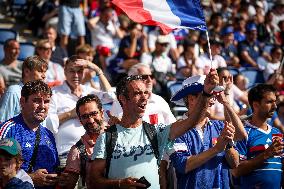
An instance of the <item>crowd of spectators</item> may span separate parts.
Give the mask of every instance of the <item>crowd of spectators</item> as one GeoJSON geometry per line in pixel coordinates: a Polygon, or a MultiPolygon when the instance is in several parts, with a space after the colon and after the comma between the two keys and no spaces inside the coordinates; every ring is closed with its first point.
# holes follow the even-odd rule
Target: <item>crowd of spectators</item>
{"type": "MultiPolygon", "coordinates": [[[[154,189],[159,188],[223,188],[234,187],[249,188],[253,186],[279,188],[281,178],[276,172],[266,173],[264,169],[272,169],[278,171],[282,168],[270,166],[271,162],[279,165],[284,144],[277,137],[284,137],[284,69],[283,64],[284,38],[284,0],[234,0],[201,0],[209,35],[209,40],[205,32],[180,29],[164,34],[158,27],[139,24],[129,19],[126,14],[108,0],[38,0],[26,2],[28,8],[24,15],[33,36],[34,54],[23,61],[19,60],[21,42],[17,38],[7,39],[3,44],[4,57],[0,62],[0,141],[1,160],[0,169],[12,162],[16,165],[11,178],[0,172],[0,189],[13,185],[18,175],[25,175],[17,187],[38,188],[83,188],[106,187],[119,188],[144,187],[148,183],[137,180],[144,175],[154,189]],[[269,173],[275,177],[276,183],[271,183],[265,179],[263,185],[259,184],[261,178],[269,177],[269,173]],[[224,86],[224,91],[220,93],[213,92],[217,85],[224,86]],[[255,137],[262,138],[254,144],[255,137]],[[154,129],[147,129],[151,123],[154,129]],[[262,152],[258,147],[264,145],[262,152]],[[266,162],[269,166],[261,167],[266,162]],[[259,171],[259,175],[255,174],[255,170],[259,171]]],[[[6,17],[12,10],[14,1],[2,1],[6,6],[6,17]]]]}

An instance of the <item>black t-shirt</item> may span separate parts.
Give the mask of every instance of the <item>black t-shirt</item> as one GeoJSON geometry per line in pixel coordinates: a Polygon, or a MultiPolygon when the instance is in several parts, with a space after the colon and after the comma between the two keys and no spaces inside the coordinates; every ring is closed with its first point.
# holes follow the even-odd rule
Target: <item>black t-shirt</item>
{"type": "MultiPolygon", "coordinates": [[[[117,55],[117,58],[120,58],[126,60],[124,59],[129,59],[129,57],[125,54],[124,49],[129,48],[131,43],[131,39],[129,35],[127,36],[126,36],[121,40],[119,48],[119,51],[117,55]]],[[[142,40],[140,37],[138,40],[137,38],[137,43],[136,50],[135,54],[133,58],[134,58],[139,60],[141,55],[142,46],[143,42],[142,44],[142,40]]]]}
{"type": "Polygon", "coordinates": [[[54,51],[52,51],[51,59],[50,60],[55,63],[58,63],[64,67],[64,58],[65,58],[69,57],[67,56],[67,52],[62,48],[58,46],[57,45],[54,51]]]}

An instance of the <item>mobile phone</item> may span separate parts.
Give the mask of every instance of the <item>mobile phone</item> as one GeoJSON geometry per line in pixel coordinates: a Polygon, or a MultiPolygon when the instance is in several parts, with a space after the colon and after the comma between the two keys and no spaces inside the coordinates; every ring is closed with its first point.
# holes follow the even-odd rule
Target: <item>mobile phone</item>
{"type": "Polygon", "coordinates": [[[55,171],[56,174],[60,175],[65,169],[65,167],[57,167],[55,171]]]}
{"type": "Polygon", "coordinates": [[[135,188],[140,189],[149,188],[151,185],[145,177],[144,176],[140,178],[137,182],[145,185],[147,187],[137,187],[135,188]]]}

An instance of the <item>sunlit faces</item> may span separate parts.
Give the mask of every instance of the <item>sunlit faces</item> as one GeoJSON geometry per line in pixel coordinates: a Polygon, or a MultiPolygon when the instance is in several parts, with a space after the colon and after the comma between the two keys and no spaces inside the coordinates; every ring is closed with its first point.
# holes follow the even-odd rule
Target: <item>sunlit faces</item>
{"type": "Polygon", "coordinates": [[[124,103],[123,107],[129,111],[126,111],[130,113],[134,116],[136,116],[140,118],[143,117],[144,114],[146,109],[146,106],[150,97],[151,92],[147,87],[144,81],[142,80],[136,80],[129,82],[127,86],[128,90],[128,98],[123,97],[123,103],[124,103]]]}
{"type": "Polygon", "coordinates": [[[16,158],[11,156],[12,155],[7,154],[6,152],[1,150],[0,153],[0,177],[11,177],[15,176],[17,168],[16,158]]]}
{"type": "Polygon", "coordinates": [[[153,85],[153,80],[154,78],[150,69],[151,68],[146,67],[142,67],[137,70],[138,71],[138,75],[142,75],[142,77],[146,84],[147,88],[151,91],[152,91],[153,85]]]}
{"type": "Polygon", "coordinates": [[[54,28],[50,28],[46,29],[44,33],[44,37],[48,39],[50,42],[54,43],[57,37],[57,34],[54,28]]]}
{"type": "MultiPolygon", "coordinates": [[[[188,108],[189,112],[196,111],[194,108],[196,105],[198,101],[198,96],[201,93],[189,95],[188,96],[184,98],[187,98],[187,102],[186,107],[188,108]]],[[[207,114],[207,116],[210,115],[211,108],[215,103],[216,99],[213,95],[213,97],[209,99],[208,106],[207,110],[206,108],[207,114]]]]}
{"type": "Polygon", "coordinates": [[[140,38],[142,35],[143,30],[143,26],[141,24],[137,24],[134,29],[135,31],[136,33],[137,31],[137,38],[140,38]]]}
{"type": "Polygon", "coordinates": [[[70,87],[74,88],[82,83],[82,81],[84,70],[83,66],[76,66],[75,64],[71,63],[67,65],[66,66],[64,70],[65,76],[66,76],[66,80],[70,87]]]}
{"type": "Polygon", "coordinates": [[[279,61],[283,58],[282,57],[283,53],[281,49],[280,48],[278,49],[271,54],[272,57],[279,61]]]}
{"type": "Polygon", "coordinates": [[[221,51],[222,48],[220,44],[212,44],[211,48],[213,57],[214,55],[218,55],[222,52],[221,51]]]}
{"type": "Polygon", "coordinates": [[[98,134],[100,134],[103,130],[103,111],[98,109],[97,105],[95,101],[90,101],[92,102],[89,102],[80,106],[79,109],[79,115],[80,120],[86,131],[89,135],[98,134]]]}
{"type": "Polygon", "coordinates": [[[79,55],[78,56],[83,59],[86,60],[90,61],[91,63],[93,60],[93,56],[94,56],[92,52],[81,52],[77,54],[79,55]]]}
{"type": "Polygon", "coordinates": [[[51,57],[52,51],[52,47],[50,43],[46,43],[44,44],[40,47],[37,47],[37,52],[40,57],[45,60],[49,60],[51,57]]]}
{"type": "Polygon", "coordinates": [[[5,56],[9,58],[9,59],[13,59],[14,60],[18,58],[20,51],[20,46],[18,42],[16,41],[10,41],[7,47],[7,48],[4,49],[5,53],[5,56]]]}
{"type": "Polygon", "coordinates": [[[263,94],[263,97],[261,101],[259,102],[253,102],[254,110],[257,114],[258,112],[259,117],[267,118],[271,118],[273,115],[277,107],[276,102],[277,99],[275,93],[271,92],[267,92],[263,94]]]}
{"type": "Polygon", "coordinates": [[[220,81],[223,82],[221,81],[228,82],[231,76],[230,72],[228,70],[224,70],[220,73],[219,74],[219,81],[220,81]]]}
{"type": "Polygon", "coordinates": [[[30,78],[27,80],[32,81],[36,80],[40,80],[44,81],[46,77],[46,73],[47,69],[44,67],[43,66],[40,70],[32,69],[34,70],[24,69],[24,74],[25,78],[30,78]]]}
{"type": "Polygon", "coordinates": [[[50,95],[39,93],[34,93],[36,94],[32,94],[26,99],[23,97],[22,96],[20,100],[22,111],[23,117],[25,117],[26,121],[30,123],[39,123],[43,121],[44,121],[47,116],[48,110],[49,109],[50,95]]]}

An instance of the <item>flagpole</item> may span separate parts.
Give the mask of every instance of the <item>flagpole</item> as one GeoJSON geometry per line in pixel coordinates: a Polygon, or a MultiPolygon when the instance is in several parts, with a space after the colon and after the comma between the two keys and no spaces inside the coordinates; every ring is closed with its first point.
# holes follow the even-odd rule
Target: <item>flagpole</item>
{"type": "Polygon", "coordinates": [[[284,61],[284,55],[281,62],[281,65],[280,63],[279,67],[276,73],[277,75],[276,74],[276,78],[277,80],[279,76],[282,72],[284,61]]]}
{"type": "MultiPolygon", "coordinates": [[[[210,73],[213,66],[213,60],[212,55],[210,42],[209,37],[208,30],[206,30],[207,42],[208,42],[209,54],[210,59],[211,63],[211,64],[210,73]]],[[[225,90],[226,89],[222,86],[221,86],[218,84],[213,90],[214,93],[217,94],[225,90]]]]}
{"type": "Polygon", "coordinates": [[[212,55],[210,42],[209,37],[208,30],[206,30],[207,42],[208,42],[209,54],[210,59],[211,63],[211,68],[209,69],[212,69],[213,64],[213,60],[212,55]]]}

